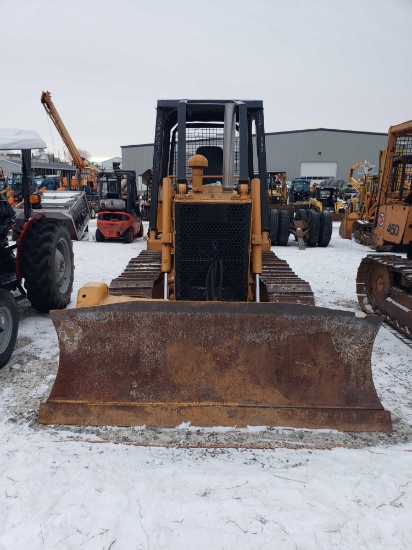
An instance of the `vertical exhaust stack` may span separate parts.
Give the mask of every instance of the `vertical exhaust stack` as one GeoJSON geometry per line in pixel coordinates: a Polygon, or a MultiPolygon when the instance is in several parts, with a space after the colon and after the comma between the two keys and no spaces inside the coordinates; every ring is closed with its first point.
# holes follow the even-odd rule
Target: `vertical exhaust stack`
{"type": "Polygon", "coordinates": [[[236,107],[235,103],[225,103],[224,124],[223,149],[223,191],[229,191],[233,190],[234,172],[234,159],[235,137],[235,121],[236,107]]]}

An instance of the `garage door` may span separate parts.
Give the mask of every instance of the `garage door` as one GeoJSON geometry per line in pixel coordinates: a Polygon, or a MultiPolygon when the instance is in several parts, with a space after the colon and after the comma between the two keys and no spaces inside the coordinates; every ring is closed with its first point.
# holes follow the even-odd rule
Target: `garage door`
{"type": "Polygon", "coordinates": [[[315,179],[321,179],[332,178],[336,177],[337,171],[337,162],[302,162],[301,164],[300,177],[315,179]]]}

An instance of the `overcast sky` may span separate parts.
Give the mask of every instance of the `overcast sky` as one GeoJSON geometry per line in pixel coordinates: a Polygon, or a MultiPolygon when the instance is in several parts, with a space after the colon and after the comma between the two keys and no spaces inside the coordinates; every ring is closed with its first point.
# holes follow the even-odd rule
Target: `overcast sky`
{"type": "Polygon", "coordinates": [[[77,147],[88,150],[94,158],[101,159],[121,155],[120,146],[153,142],[156,99],[188,98],[193,99],[263,99],[265,109],[265,126],[267,132],[323,127],[356,130],[387,132],[389,126],[412,119],[411,91],[412,81],[410,62],[412,47],[410,35],[412,0],[204,0],[115,0],[0,0],[1,22],[1,127],[30,129],[38,132],[53,153],[63,152],[62,142],[40,103],[41,90],[50,90],[55,105],[77,147]]]}

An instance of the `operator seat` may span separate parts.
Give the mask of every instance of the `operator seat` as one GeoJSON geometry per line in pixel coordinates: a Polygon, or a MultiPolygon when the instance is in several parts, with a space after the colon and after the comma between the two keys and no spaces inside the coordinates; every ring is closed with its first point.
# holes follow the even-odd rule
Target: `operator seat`
{"type": "Polygon", "coordinates": [[[201,146],[197,148],[196,154],[202,155],[206,157],[208,161],[208,167],[204,168],[203,175],[213,175],[218,177],[212,178],[205,178],[203,185],[210,185],[215,184],[218,182],[222,183],[223,173],[223,151],[222,147],[216,146],[201,146]]]}

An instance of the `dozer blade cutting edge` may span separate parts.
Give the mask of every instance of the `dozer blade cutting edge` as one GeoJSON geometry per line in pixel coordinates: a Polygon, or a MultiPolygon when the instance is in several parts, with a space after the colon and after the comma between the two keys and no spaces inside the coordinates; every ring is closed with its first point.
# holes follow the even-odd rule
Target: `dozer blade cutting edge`
{"type": "Polygon", "coordinates": [[[185,421],[197,426],[284,426],[306,428],[327,428],[348,431],[391,431],[391,414],[383,409],[373,383],[370,358],[374,341],[381,322],[377,317],[356,318],[352,313],[294,304],[196,302],[147,300],[51,312],[58,335],[60,350],[60,362],[56,380],[47,402],[40,406],[39,422],[45,424],[65,424],[174,427],[185,421]]]}

